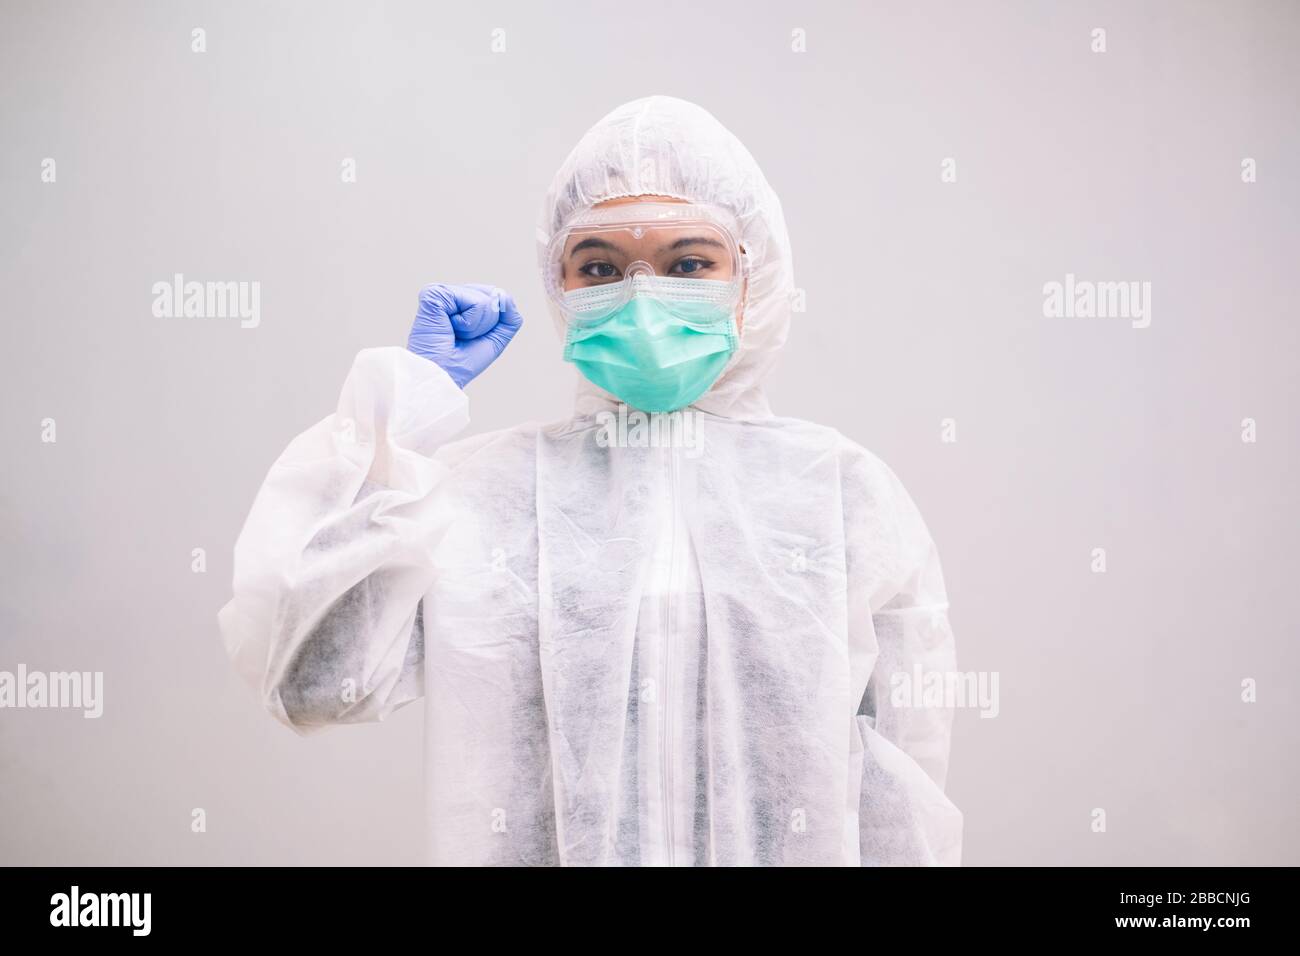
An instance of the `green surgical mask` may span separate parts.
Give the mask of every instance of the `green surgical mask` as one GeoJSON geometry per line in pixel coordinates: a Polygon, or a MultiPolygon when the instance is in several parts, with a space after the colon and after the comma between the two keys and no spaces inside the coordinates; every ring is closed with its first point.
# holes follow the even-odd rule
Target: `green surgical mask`
{"type": "MultiPolygon", "coordinates": [[[[704,395],[725,368],[738,343],[731,307],[708,301],[667,301],[635,291],[626,303],[597,322],[583,323],[580,319],[569,324],[564,359],[574,364],[586,378],[633,408],[648,412],[668,412],[690,405],[704,395]]],[[[578,305],[587,290],[580,290],[567,296],[578,305]]]]}

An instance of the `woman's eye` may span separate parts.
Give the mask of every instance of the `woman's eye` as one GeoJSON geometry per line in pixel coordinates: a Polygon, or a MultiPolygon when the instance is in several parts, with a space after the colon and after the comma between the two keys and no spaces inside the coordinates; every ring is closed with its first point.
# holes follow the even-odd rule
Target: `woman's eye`
{"type": "Polygon", "coordinates": [[[616,278],[619,274],[617,269],[611,263],[600,261],[593,261],[582,266],[578,271],[583,275],[595,279],[605,279],[616,278]]]}
{"type": "Polygon", "coordinates": [[[684,275],[695,275],[707,270],[711,267],[712,263],[702,258],[696,257],[688,257],[675,264],[669,274],[684,275]]]}

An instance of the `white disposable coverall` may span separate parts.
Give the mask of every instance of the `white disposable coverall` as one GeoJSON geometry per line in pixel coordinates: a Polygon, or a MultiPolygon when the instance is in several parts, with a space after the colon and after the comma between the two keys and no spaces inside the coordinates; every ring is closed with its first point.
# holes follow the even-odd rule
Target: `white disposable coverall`
{"type": "Polygon", "coordinates": [[[736,217],[750,268],[740,349],[698,405],[699,447],[613,447],[599,438],[616,400],[582,380],[573,418],[554,425],[526,425],[452,441],[468,422],[467,397],[438,366],[397,346],[362,350],[345,382],[336,412],[295,439],[269,471],[236,547],[233,600],[219,614],[225,647],[274,715],[303,734],[323,725],[377,720],[423,695],[426,709],[427,808],[431,861],[443,864],[958,864],[963,816],[944,794],[952,712],[891,703],[891,675],[915,676],[956,667],[944,585],[935,546],[916,507],[888,466],[831,428],[772,415],[761,382],[787,336],[793,286],[790,250],[779,201],[745,148],[705,110],[680,100],[653,96],[618,107],[589,131],[560,168],[545,202],[537,240],[543,246],[573,210],[623,195],[665,195],[722,206],[736,217]]]}

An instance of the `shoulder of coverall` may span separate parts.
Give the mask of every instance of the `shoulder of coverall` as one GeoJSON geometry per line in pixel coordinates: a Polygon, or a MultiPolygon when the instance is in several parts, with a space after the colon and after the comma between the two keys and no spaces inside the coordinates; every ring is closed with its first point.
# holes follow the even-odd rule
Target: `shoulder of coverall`
{"type": "Polygon", "coordinates": [[[449,442],[438,449],[433,456],[435,460],[454,472],[482,459],[522,453],[532,454],[536,446],[536,436],[544,426],[533,421],[471,435],[449,442]]]}
{"type": "Polygon", "coordinates": [[[903,586],[909,577],[934,563],[936,544],[918,506],[897,474],[886,462],[860,445],[841,435],[840,453],[842,502],[846,541],[849,545],[850,571],[867,572],[874,580],[891,583],[887,590],[903,586]]]}

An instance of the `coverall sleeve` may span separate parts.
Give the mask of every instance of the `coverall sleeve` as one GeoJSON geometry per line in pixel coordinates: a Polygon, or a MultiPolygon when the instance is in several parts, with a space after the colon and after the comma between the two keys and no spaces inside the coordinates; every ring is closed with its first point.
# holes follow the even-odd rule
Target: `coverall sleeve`
{"type": "Polygon", "coordinates": [[[873,518],[864,525],[867,534],[875,535],[868,602],[871,625],[867,645],[874,643],[875,657],[856,720],[862,744],[862,772],[858,821],[862,865],[959,865],[963,816],[945,794],[953,718],[952,700],[926,699],[927,679],[945,684],[956,668],[955,642],[948,615],[948,600],[936,546],[916,506],[895,475],[882,464],[871,491],[873,518]]]}
{"type": "Polygon", "coordinates": [[[423,694],[423,637],[421,603],[432,582],[433,552],[447,525],[436,513],[433,492],[448,470],[433,453],[468,424],[467,399],[447,374],[436,365],[399,347],[364,349],[357,356],[341,392],[336,412],[294,439],[270,469],[235,546],[233,598],[218,614],[224,644],[239,673],[256,688],[273,716],[302,734],[329,724],[379,720],[423,694]]]}

